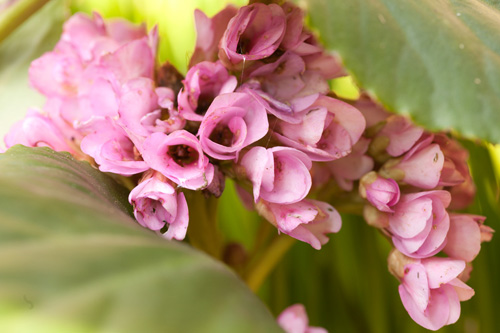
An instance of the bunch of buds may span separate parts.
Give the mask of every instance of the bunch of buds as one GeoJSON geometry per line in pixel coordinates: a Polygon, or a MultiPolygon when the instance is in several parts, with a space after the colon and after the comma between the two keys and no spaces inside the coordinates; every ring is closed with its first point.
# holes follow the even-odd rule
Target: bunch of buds
{"type": "Polygon", "coordinates": [[[392,239],[397,254],[391,255],[391,269],[402,282],[400,291],[404,306],[417,323],[433,330],[457,320],[457,301],[472,296],[470,289],[456,278],[478,253],[481,241],[490,238],[492,230],[483,225],[484,217],[448,214],[447,209],[460,209],[469,204],[475,193],[467,163],[467,152],[444,134],[427,133],[402,116],[389,114],[365,97],[351,103],[338,99],[330,90],[328,80],[346,75],[335,56],[328,54],[303,24],[304,12],[291,3],[277,4],[254,3],[239,9],[229,6],[210,19],[200,11],[195,12],[197,42],[185,77],[169,63],[157,66],[158,29],[147,32],[145,26],[136,26],[122,20],[105,21],[98,15],[76,14],[65,23],[62,36],[54,49],[32,63],[29,73],[31,85],[48,98],[42,111],[30,110],[25,119],[16,124],[5,138],[6,145],[47,146],[58,151],[67,151],[106,172],[118,175],[133,183],[129,197],[138,223],[168,239],[184,240],[188,228],[189,210],[185,194],[195,190],[218,198],[223,193],[226,177],[232,178],[244,203],[254,208],[279,231],[319,249],[329,240],[326,234],[338,232],[341,226],[340,213],[327,202],[310,199],[332,184],[343,192],[356,194],[356,201],[367,199],[363,214],[367,221],[392,239]],[[430,258],[443,250],[451,259],[430,258]],[[441,270],[447,270],[446,279],[434,279],[441,270]],[[426,286],[415,274],[428,277],[426,286]],[[450,309],[444,317],[445,302],[450,309]]]}

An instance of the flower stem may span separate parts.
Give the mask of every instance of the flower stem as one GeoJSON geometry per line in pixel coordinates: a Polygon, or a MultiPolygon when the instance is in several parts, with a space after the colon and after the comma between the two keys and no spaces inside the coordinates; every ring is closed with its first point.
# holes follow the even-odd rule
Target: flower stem
{"type": "Polygon", "coordinates": [[[215,197],[205,197],[201,192],[187,191],[185,194],[189,208],[190,222],[189,220],[188,236],[190,244],[217,259],[222,259],[223,238],[217,224],[217,216],[218,202],[215,197]]]}
{"type": "Polygon", "coordinates": [[[13,0],[7,1],[0,7],[0,43],[7,37],[20,25],[33,14],[50,0],[13,0]]]}
{"type": "Polygon", "coordinates": [[[295,242],[295,239],[283,234],[276,237],[265,251],[259,255],[250,265],[244,277],[245,280],[250,289],[256,293],[262,284],[278,263],[288,251],[295,242]]]}

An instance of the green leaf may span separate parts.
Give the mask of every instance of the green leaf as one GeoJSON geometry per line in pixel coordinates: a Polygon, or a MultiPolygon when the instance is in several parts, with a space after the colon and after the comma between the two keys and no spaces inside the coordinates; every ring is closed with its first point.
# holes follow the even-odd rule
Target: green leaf
{"type": "Polygon", "coordinates": [[[455,129],[467,137],[478,137],[495,142],[500,142],[500,111],[500,14],[498,1],[483,2],[479,0],[432,0],[408,1],[392,0],[308,0],[312,26],[318,29],[326,47],[339,53],[345,65],[361,87],[393,111],[404,114],[410,114],[416,122],[430,129],[455,129]]]}
{"type": "Polygon", "coordinates": [[[0,332],[237,332],[280,331],[270,313],[240,280],[224,266],[205,255],[181,243],[164,240],[139,225],[130,217],[126,191],[107,176],[90,167],[89,163],[76,161],[68,154],[55,152],[46,148],[28,148],[16,146],[0,156],[0,332]]]}

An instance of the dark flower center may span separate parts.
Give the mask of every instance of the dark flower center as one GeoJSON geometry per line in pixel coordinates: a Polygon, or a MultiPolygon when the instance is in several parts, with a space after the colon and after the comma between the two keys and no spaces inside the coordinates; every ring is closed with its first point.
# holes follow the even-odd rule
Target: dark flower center
{"type": "Polygon", "coordinates": [[[175,145],[169,147],[167,153],[174,161],[174,162],[183,167],[192,163],[198,159],[199,155],[197,151],[193,148],[187,145],[175,145]]]}
{"type": "Polygon", "coordinates": [[[206,112],[213,101],[214,97],[210,94],[200,94],[198,101],[197,108],[195,109],[195,113],[199,115],[205,115],[206,112]]]}
{"type": "Polygon", "coordinates": [[[218,124],[211,133],[209,137],[210,140],[224,146],[229,147],[233,144],[234,136],[234,135],[231,131],[227,126],[227,125],[218,124]]]}

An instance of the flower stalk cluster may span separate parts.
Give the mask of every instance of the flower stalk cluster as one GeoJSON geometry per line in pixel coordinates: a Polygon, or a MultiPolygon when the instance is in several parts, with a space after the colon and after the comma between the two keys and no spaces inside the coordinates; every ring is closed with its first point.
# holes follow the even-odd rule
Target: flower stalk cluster
{"type": "MultiPolygon", "coordinates": [[[[138,223],[167,239],[184,240],[188,230],[190,206],[187,199],[200,200],[218,198],[223,193],[227,176],[233,180],[244,204],[254,209],[278,231],[320,249],[341,227],[341,216],[332,203],[337,199],[317,200],[332,187],[365,206],[359,211],[370,225],[379,229],[390,238],[395,248],[389,259],[390,270],[401,282],[399,289],[403,304],[413,319],[426,328],[437,329],[458,319],[460,301],[471,297],[474,291],[464,283],[471,262],[479,252],[481,242],[491,238],[492,230],[484,225],[484,217],[449,212],[467,206],[474,197],[474,187],[467,164],[468,154],[458,143],[443,133],[429,133],[406,118],[386,112],[365,96],[356,101],[341,101],[330,90],[328,80],[346,75],[338,59],[324,50],[316,38],[303,24],[304,12],[293,4],[265,4],[257,2],[239,9],[229,6],[210,19],[200,11],[194,12],[198,39],[185,77],[169,63],[158,66],[157,61],[158,32],[117,19],[106,21],[96,13],[92,17],[77,13],[65,23],[62,36],[54,49],[33,62],[29,71],[31,85],[48,98],[42,110],[30,110],[25,119],[16,124],[5,138],[6,145],[47,146],[58,151],[68,151],[78,158],[88,160],[100,170],[118,175],[133,185],[129,197],[138,223]],[[194,196],[193,192],[202,192],[205,196],[194,196]],[[434,257],[443,252],[449,257],[434,257]]],[[[298,306],[280,316],[280,324],[287,330],[308,326],[304,310],[298,306]]],[[[207,252],[222,258],[220,245],[207,252]]],[[[262,274],[250,279],[258,286],[263,278],[262,274]]]]}

